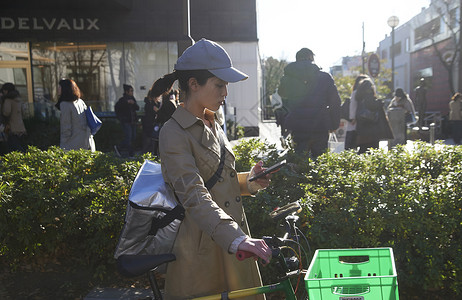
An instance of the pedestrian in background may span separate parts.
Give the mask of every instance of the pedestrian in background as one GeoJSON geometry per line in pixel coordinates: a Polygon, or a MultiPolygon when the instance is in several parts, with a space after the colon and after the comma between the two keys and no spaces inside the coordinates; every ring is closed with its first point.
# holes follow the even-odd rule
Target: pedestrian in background
{"type": "Polygon", "coordinates": [[[404,141],[408,140],[407,139],[407,125],[416,123],[416,114],[413,102],[409,97],[409,95],[401,88],[397,88],[395,91],[394,96],[389,105],[387,109],[388,111],[392,109],[401,109],[405,111],[404,118],[404,141]]]}
{"type": "Polygon", "coordinates": [[[114,146],[115,152],[120,156],[122,151],[124,152],[128,152],[128,156],[133,156],[134,152],[133,148],[136,137],[137,121],[137,114],[136,112],[140,109],[134,97],[134,88],[130,85],[124,84],[123,86],[124,92],[123,96],[119,99],[115,106],[115,112],[117,117],[121,124],[124,133],[124,137],[120,144],[114,146]]]}
{"type": "Polygon", "coordinates": [[[144,100],[145,104],[144,109],[144,115],[142,119],[143,141],[143,146],[142,153],[150,152],[156,155],[157,151],[157,145],[154,144],[153,134],[155,126],[157,113],[159,109],[161,104],[160,97],[154,97],[152,94],[152,90],[150,89],[147,95],[144,100]]]}
{"type": "Polygon", "coordinates": [[[303,48],[296,53],[296,61],[286,66],[278,88],[278,93],[281,97],[288,113],[284,119],[284,127],[291,132],[294,144],[295,152],[299,154],[308,153],[313,159],[327,151],[328,147],[329,132],[335,131],[340,126],[340,108],[341,100],[332,76],[328,73],[322,71],[314,62],[314,54],[309,48],[303,48]]]}
{"type": "Polygon", "coordinates": [[[352,149],[356,150],[357,146],[356,141],[356,112],[357,108],[356,91],[360,81],[368,77],[367,75],[360,75],[356,77],[352,90],[350,98],[350,104],[348,108],[348,114],[349,118],[347,121],[347,126],[345,140],[345,150],[349,150],[352,149]]]}
{"type": "Polygon", "coordinates": [[[450,112],[449,113],[449,117],[451,137],[453,138],[455,144],[459,145],[461,141],[462,133],[462,94],[460,93],[455,93],[452,97],[450,102],[449,105],[450,112]]]}
{"type": "Polygon", "coordinates": [[[425,125],[425,116],[427,104],[426,93],[427,92],[425,84],[425,79],[421,78],[419,82],[419,84],[415,89],[415,106],[417,110],[419,119],[418,122],[420,128],[425,125]]]}
{"type": "Polygon", "coordinates": [[[161,97],[162,99],[159,110],[158,111],[156,117],[153,136],[155,147],[155,151],[156,149],[155,155],[159,155],[159,143],[160,131],[165,122],[169,120],[176,109],[177,105],[176,99],[176,95],[173,90],[169,93],[163,93],[161,97]]]}
{"type": "Polygon", "coordinates": [[[162,100],[160,108],[156,117],[156,122],[161,125],[162,125],[170,119],[172,115],[175,111],[177,107],[176,97],[174,93],[170,92],[171,93],[164,93],[162,96],[162,100]]]}
{"type": "Polygon", "coordinates": [[[414,105],[408,94],[404,92],[405,91],[401,88],[397,88],[394,93],[394,97],[391,101],[388,107],[388,109],[395,108],[400,108],[404,110],[405,112],[405,124],[414,122],[415,118],[415,110],[414,105]]]}
{"type": "Polygon", "coordinates": [[[176,108],[179,104],[180,106],[180,100],[179,98],[180,94],[178,89],[172,89],[169,94],[170,95],[170,99],[175,105],[176,108]]]}
{"type": "Polygon", "coordinates": [[[388,140],[394,138],[388,119],[385,113],[383,101],[377,98],[376,93],[375,86],[372,80],[368,77],[359,82],[355,96],[357,102],[357,106],[355,118],[357,123],[356,130],[357,133],[356,142],[360,149],[359,149],[358,153],[365,153],[370,148],[379,148],[379,144],[381,140],[388,140]]]}
{"type": "Polygon", "coordinates": [[[8,149],[5,151],[8,152],[18,151],[25,152],[24,138],[27,132],[23,120],[22,101],[19,93],[13,83],[6,83],[1,86],[2,98],[2,102],[1,111],[3,118],[4,132],[4,136],[6,136],[8,149]]]}
{"type": "Polygon", "coordinates": [[[95,151],[95,143],[89,127],[88,126],[85,111],[87,107],[85,103],[81,98],[81,91],[75,82],[70,79],[61,79],[58,84],[58,102],[56,106],[60,111],[60,147],[66,150],[75,150],[82,149],[95,151]]]}

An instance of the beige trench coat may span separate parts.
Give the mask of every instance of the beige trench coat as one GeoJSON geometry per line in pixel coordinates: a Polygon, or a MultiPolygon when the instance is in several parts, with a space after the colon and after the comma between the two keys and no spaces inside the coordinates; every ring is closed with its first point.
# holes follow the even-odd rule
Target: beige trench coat
{"type": "MultiPolygon", "coordinates": [[[[164,180],[173,187],[179,200],[186,210],[186,216],[180,227],[173,251],[177,260],[168,265],[166,279],[166,299],[184,299],[262,285],[257,263],[251,259],[240,262],[228,250],[234,239],[249,232],[242,204],[241,192],[238,177],[246,177],[238,175],[235,169],[235,159],[231,147],[219,125],[215,121],[215,133],[223,135],[226,145],[226,154],[225,165],[221,176],[222,180],[218,181],[209,193],[204,184],[217,170],[220,158],[220,145],[212,130],[206,127],[202,121],[194,116],[182,107],[178,107],[172,117],[163,127],[160,133],[160,155],[164,180]]],[[[247,299],[264,299],[263,295],[247,299]]]]}
{"type": "Polygon", "coordinates": [[[26,133],[26,129],[23,121],[22,112],[22,100],[19,98],[10,99],[12,98],[6,98],[3,103],[2,112],[4,116],[8,118],[8,123],[10,127],[11,133],[17,135],[21,135],[26,133]]]}

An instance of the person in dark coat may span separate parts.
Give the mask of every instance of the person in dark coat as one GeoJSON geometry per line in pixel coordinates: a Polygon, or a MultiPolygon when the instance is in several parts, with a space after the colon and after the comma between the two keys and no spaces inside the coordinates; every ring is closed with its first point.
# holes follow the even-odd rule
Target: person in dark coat
{"type": "Polygon", "coordinates": [[[418,122],[419,128],[420,128],[425,125],[425,116],[427,104],[426,94],[427,90],[425,84],[425,78],[421,78],[420,81],[419,85],[415,88],[415,107],[418,113],[419,118],[418,122]]]}
{"type": "Polygon", "coordinates": [[[172,90],[170,93],[166,93],[162,94],[162,99],[160,107],[157,113],[155,123],[153,135],[155,155],[159,155],[158,150],[159,152],[159,138],[160,130],[165,122],[167,122],[175,111],[177,106],[176,103],[176,96],[172,90]]]}
{"type": "Polygon", "coordinates": [[[143,148],[142,153],[152,152],[154,154],[158,153],[157,152],[157,148],[153,140],[153,134],[156,123],[156,118],[161,104],[160,97],[153,97],[151,90],[150,90],[144,100],[145,104],[144,108],[145,114],[142,119],[143,137],[143,148]]]}
{"type": "Polygon", "coordinates": [[[163,79],[158,79],[153,84],[148,94],[148,98],[153,100],[146,104],[145,109],[145,117],[149,117],[149,123],[148,128],[149,132],[145,131],[147,135],[148,133],[151,144],[152,153],[157,156],[159,155],[159,138],[160,130],[165,122],[169,120],[173,113],[176,109],[177,105],[177,99],[178,91],[173,89],[169,92],[165,92],[159,89],[159,82],[163,79]]]}
{"type": "Polygon", "coordinates": [[[379,142],[382,140],[394,139],[393,134],[387,117],[385,113],[383,100],[377,99],[374,82],[368,77],[359,82],[355,97],[357,102],[356,119],[357,124],[356,129],[357,134],[356,143],[360,147],[358,153],[365,153],[370,148],[379,148],[379,142]]]}
{"type": "Polygon", "coordinates": [[[134,90],[131,85],[124,84],[123,86],[124,92],[123,96],[119,99],[115,106],[115,111],[116,115],[122,126],[124,134],[124,138],[118,146],[114,146],[116,152],[119,156],[121,151],[128,151],[129,156],[133,156],[133,144],[136,137],[137,116],[135,112],[139,110],[139,107],[133,95],[134,90]]]}
{"type": "Polygon", "coordinates": [[[173,91],[165,95],[164,93],[162,96],[162,100],[160,108],[156,117],[156,123],[163,125],[165,122],[169,120],[172,115],[175,111],[177,106],[176,101],[176,97],[173,91]]]}
{"type": "Polygon", "coordinates": [[[281,79],[278,91],[288,112],[284,120],[284,127],[291,132],[295,147],[295,152],[301,154],[308,151],[314,159],[328,150],[328,144],[329,132],[336,130],[340,124],[340,108],[341,100],[334,81],[331,75],[322,71],[314,62],[314,53],[306,47],[296,53],[296,62],[290,63],[284,70],[284,75],[281,79]]]}
{"type": "Polygon", "coordinates": [[[449,106],[450,111],[449,112],[449,119],[451,131],[451,136],[453,140],[456,145],[460,145],[462,137],[462,93],[455,93],[452,97],[449,106]]]}
{"type": "Polygon", "coordinates": [[[356,93],[360,81],[368,77],[367,75],[362,74],[357,76],[355,80],[350,98],[350,103],[348,107],[348,112],[347,129],[345,139],[345,150],[349,150],[352,149],[357,150],[356,139],[356,116],[357,102],[355,97],[356,93]]]}

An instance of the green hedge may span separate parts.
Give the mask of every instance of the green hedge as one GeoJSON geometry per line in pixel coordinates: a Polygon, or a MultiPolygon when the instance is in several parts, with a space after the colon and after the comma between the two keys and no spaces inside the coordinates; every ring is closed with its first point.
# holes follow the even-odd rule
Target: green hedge
{"type": "MultiPolygon", "coordinates": [[[[346,151],[339,154],[331,153],[321,156],[314,162],[310,160],[296,162],[296,172],[285,171],[274,174],[273,185],[264,192],[258,195],[256,200],[246,203],[246,211],[254,211],[255,215],[248,215],[249,222],[261,217],[262,212],[269,212],[274,206],[265,208],[260,203],[268,203],[268,199],[279,198],[282,204],[301,199],[305,209],[303,229],[309,237],[312,249],[348,248],[363,247],[393,247],[398,275],[399,288],[402,299],[453,299],[461,297],[462,279],[462,199],[462,147],[418,143],[415,150],[410,152],[400,146],[392,151],[376,150],[367,155],[358,155],[353,152],[346,151]],[[249,203],[252,209],[247,209],[249,203]]],[[[252,231],[254,235],[267,234],[270,219],[253,224],[252,231]]]]}
{"type": "Polygon", "coordinates": [[[14,268],[22,263],[28,263],[40,257],[54,257],[74,260],[78,263],[91,266],[95,271],[95,276],[105,276],[106,266],[113,264],[112,254],[123,222],[129,189],[143,160],[140,156],[137,160],[125,160],[99,152],[92,153],[84,150],[65,152],[57,147],[52,147],[45,152],[31,147],[27,153],[13,152],[1,158],[0,165],[1,182],[0,187],[0,239],[1,243],[0,256],[3,262],[14,268]]]}
{"type": "MultiPolygon", "coordinates": [[[[280,229],[267,215],[273,208],[300,199],[305,209],[299,226],[306,232],[312,248],[393,247],[395,257],[401,299],[445,298],[454,299],[461,296],[462,240],[461,224],[462,174],[462,147],[421,144],[412,153],[400,147],[388,152],[378,150],[364,156],[346,151],[339,154],[330,153],[320,156],[316,161],[300,159],[290,151],[284,157],[294,164],[273,175],[272,185],[254,197],[246,197],[244,204],[253,236],[269,235],[280,229]]],[[[91,266],[96,277],[112,276],[108,271],[114,267],[113,253],[123,221],[128,193],[132,182],[144,158],[140,157],[133,160],[120,159],[111,154],[74,151],[65,152],[58,148],[53,147],[45,151],[32,148],[26,153],[12,153],[0,158],[0,259],[2,264],[13,270],[22,264],[43,259],[72,259],[77,263],[91,266]]],[[[269,165],[282,159],[274,146],[252,139],[240,143],[235,149],[237,170],[247,170],[261,158],[269,165]]],[[[271,268],[261,268],[265,281],[272,281],[271,268]]]]}

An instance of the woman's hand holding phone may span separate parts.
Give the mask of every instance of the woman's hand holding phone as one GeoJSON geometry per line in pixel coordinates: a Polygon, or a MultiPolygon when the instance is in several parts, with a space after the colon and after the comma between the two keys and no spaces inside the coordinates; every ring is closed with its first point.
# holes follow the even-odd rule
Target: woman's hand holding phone
{"type": "Polygon", "coordinates": [[[276,172],[282,167],[286,164],[286,161],[284,160],[268,168],[263,168],[263,163],[264,162],[260,161],[252,168],[248,178],[247,186],[251,194],[255,194],[261,189],[263,189],[269,186],[272,173],[276,172]]]}
{"type": "Polygon", "coordinates": [[[259,179],[250,181],[249,179],[255,176],[255,174],[262,172],[265,168],[261,167],[263,166],[263,161],[259,161],[251,170],[247,180],[247,186],[249,191],[252,195],[256,194],[259,190],[263,189],[269,186],[270,181],[270,177],[260,177],[259,179]]]}
{"type": "Polygon", "coordinates": [[[249,181],[252,181],[257,180],[257,181],[260,185],[265,187],[269,186],[271,175],[269,174],[264,174],[262,177],[261,175],[254,179],[255,180],[250,180],[254,177],[258,175],[256,174],[263,174],[267,168],[263,167],[263,161],[259,161],[253,168],[253,172],[254,172],[253,176],[249,176],[249,181]]]}
{"type": "Polygon", "coordinates": [[[261,168],[260,170],[256,170],[255,174],[254,175],[249,177],[249,181],[252,181],[257,180],[260,178],[270,178],[271,176],[268,177],[268,174],[269,175],[276,172],[281,168],[286,165],[286,160],[282,160],[284,161],[279,162],[268,168],[261,168]]]}

